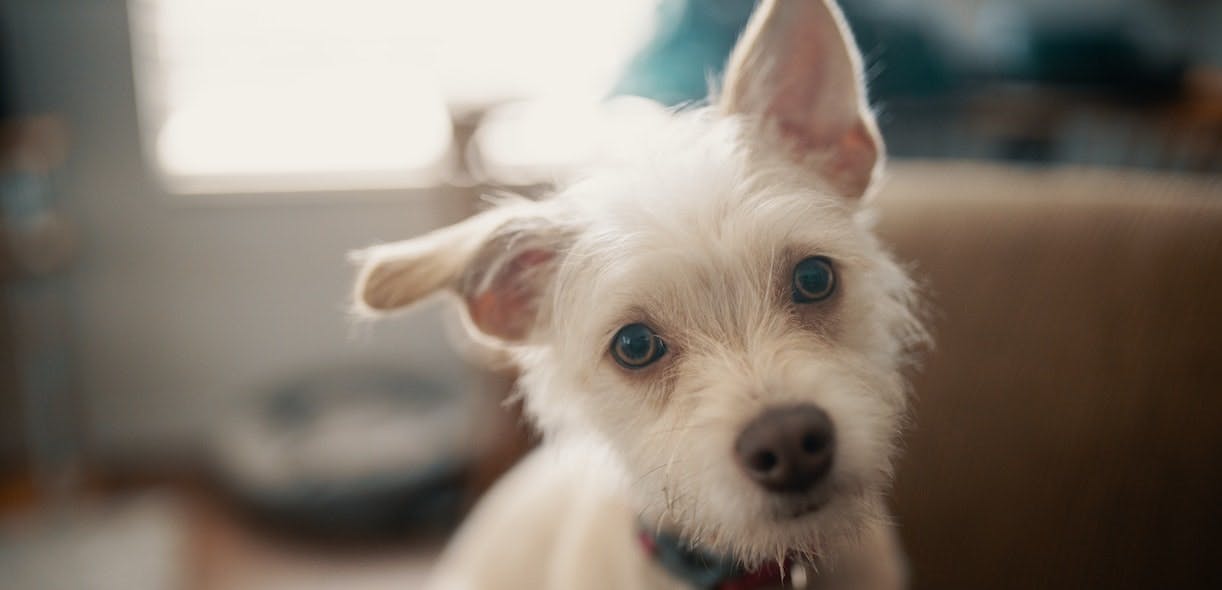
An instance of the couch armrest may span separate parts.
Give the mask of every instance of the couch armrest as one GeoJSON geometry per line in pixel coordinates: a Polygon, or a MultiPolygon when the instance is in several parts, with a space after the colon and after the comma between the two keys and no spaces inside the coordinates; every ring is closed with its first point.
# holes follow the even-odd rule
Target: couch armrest
{"type": "Polygon", "coordinates": [[[1222,587],[1222,285],[1222,183],[1219,178],[1160,176],[1132,172],[1070,169],[1035,170],[964,164],[900,163],[879,195],[881,233],[926,285],[937,346],[915,377],[916,417],[897,481],[895,508],[911,559],[914,589],[1183,588],[1222,587]]]}

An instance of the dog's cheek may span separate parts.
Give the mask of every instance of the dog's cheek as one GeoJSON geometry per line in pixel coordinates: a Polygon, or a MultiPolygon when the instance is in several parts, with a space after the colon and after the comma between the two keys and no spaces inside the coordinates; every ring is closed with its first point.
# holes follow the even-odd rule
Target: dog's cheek
{"type": "Polygon", "coordinates": [[[835,339],[838,346],[872,357],[876,357],[890,347],[890,337],[887,328],[889,311],[884,293],[876,279],[876,272],[871,268],[853,268],[845,281],[846,287],[838,303],[835,339]]]}
{"type": "Polygon", "coordinates": [[[579,424],[582,418],[579,408],[570,403],[566,403],[564,373],[558,370],[559,364],[551,349],[542,348],[522,351],[518,351],[516,362],[521,372],[517,384],[526,413],[538,429],[547,437],[557,436],[579,424]]]}
{"type": "Polygon", "coordinates": [[[838,484],[853,492],[870,491],[888,484],[901,417],[902,409],[889,401],[890,395],[847,383],[840,387],[828,388],[819,403],[831,417],[836,429],[837,447],[834,474],[838,484]]]}
{"type": "Polygon", "coordinates": [[[871,252],[847,280],[849,284],[841,304],[838,328],[838,344],[867,358],[874,364],[876,373],[895,372],[910,360],[910,354],[927,342],[929,337],[920,320],[919,303],[915,285],[907,275],[871,238],[865,237],[861,240],[864,251],[871,252]]]}
{"type": "Polygon", "coordinates": [[[675,472],[676,488],[690,500],[702,523],[714,523],[727,533],[740,533],[758,518],[763,509],[762,495],[756,485],[744,475],[734,455],[734,445],[745,422],[760,412],[762,407],[760,398],[747,393],[758,388],[733,375],[722,375],[717,386],[703,386],[685,396],[688,406],[679,410],[688,416],[688,425],[678,432],[674,442],[681,450],[685,464],[675,472]]]}
{"type": "Polygon", "coordinates": [[[636,430],[626,437],[618,437],[631,471],[636,474],[636,490],[644,504],[651,506],[664,505],[681,526],[691,522],[720,523],[743,511],[743,501],[755,492],[740,474],[732,454],[733,440],[743,417],[755,409],[739,395],[731,395],[732,387],[712,388],[682,382],[672,392],[673,398],[665,406],[635,420],[636,430]]]}

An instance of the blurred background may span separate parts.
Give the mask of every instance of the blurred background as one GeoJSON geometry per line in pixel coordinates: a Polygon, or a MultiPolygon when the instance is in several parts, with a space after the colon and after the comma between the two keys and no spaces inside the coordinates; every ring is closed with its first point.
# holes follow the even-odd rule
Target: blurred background
{"type": "MultiPolygon", "coordinates": [[[[356,322],[346,313],[350,250],[427,231],[477,211],[481,195],[503,189],[536,196],[595,157],[617,118],[657,107],[701,104],[752,8],[751,0],[2,0],[0,12],[0,586],[7,588],[411,588],[418,585],[444,538],[479,494],[534,443],[515,408],[502,406],[513,371],[487,369],[487,354],[455,344],[454,314],[437,305],[375,324],[356,322]]],[[[1222,3],[1184,0],[842,0],[865,57],[872,95],[896,172],[880,198],[883,234],[926,282],[940,344],[916,379],[917,417],[894,500],[919,588],[1222,588],[1222,482],[1222,3]]]]}

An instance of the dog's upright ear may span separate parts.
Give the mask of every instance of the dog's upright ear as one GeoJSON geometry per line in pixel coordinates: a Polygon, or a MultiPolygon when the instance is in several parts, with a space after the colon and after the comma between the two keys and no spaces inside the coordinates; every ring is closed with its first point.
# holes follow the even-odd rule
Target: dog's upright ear
{"type": "Polygon", "coordinates": [[[359,310],[370,314],[400,310],[439,291],[448,291],[462,298],[470,327],[481,334],[503,343],[516,344],[525,340],[540,318],[540,301],[546,292],[571,234],[538,203],[523,202],[498,207],[415,239],[376,246],[354,253],[353,258],[361,267],[356,281],[354,299],[359,310]]]}
{"type": "Polygon", "coordinates": [[[866,101],[861,57],[841,12],[832,0],[761,0],[730,58],[719,107],[725,112],[757,117],[767,132],[777,134],[800,163],[816,166],[816,172],[837,192],[850,199],[864,196],[881,164],[884,146],[866,101]]]}

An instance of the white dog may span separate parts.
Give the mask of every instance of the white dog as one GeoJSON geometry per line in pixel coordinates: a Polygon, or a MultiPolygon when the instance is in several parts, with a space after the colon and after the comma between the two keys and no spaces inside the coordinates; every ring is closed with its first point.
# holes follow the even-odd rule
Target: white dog
{"type": "Polygon", "coordinates": [[[631,157],[611,159],[546,201],[509,201],[461,223],[418,238],[365,250],[356,290],[358,305],[369,313],[400,309],[441,290],[459,296],[472,334],[506,348],[522,369],[520,385],[526,409],[545,435],[546,444],[514,470],[483,500],[440,561],[433,584],[440,589],[512,589],[763,588],[770,587],[901,588],[905,583],[904,566],[884,502],[907,402],[903,372],[911,348],[925,337],[912,308],[912,283],[872,234],[863,203],[883,161],[883,147],[865,97],[859,56],[837,7],[824,0],[764,0],[731,57],[723,91],[711,108],[675,114],[637,137],[631,157]]]}

